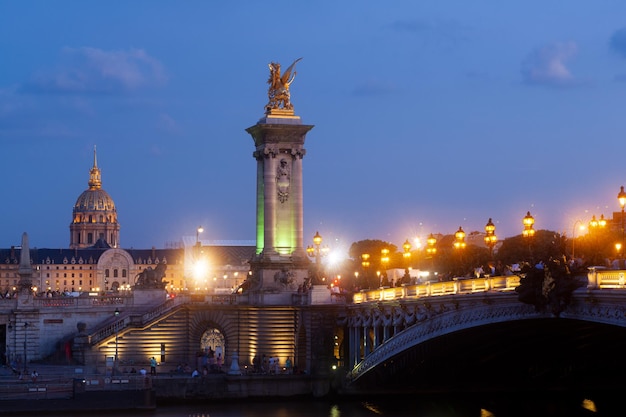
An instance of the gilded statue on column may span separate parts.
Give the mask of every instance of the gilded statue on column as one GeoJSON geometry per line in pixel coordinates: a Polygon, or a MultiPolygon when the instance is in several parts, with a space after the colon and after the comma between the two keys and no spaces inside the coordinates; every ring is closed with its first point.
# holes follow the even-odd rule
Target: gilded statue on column
{"type": "Polygon", "coordinates": [[[289,88],[296,76],[295,65],[303,58],[297,58],[287,69],[284,73],[281,74],[281,65],[278,63],[272,62],[268,64],[270,71],[270,76],[268,80],[269,87],[268,92],[269,103],[266,106],[266,113],[269,114],[276,110],[281,111],[287,111],[293,115],[293,106],[290,100],[290,93],[289,88]]]}

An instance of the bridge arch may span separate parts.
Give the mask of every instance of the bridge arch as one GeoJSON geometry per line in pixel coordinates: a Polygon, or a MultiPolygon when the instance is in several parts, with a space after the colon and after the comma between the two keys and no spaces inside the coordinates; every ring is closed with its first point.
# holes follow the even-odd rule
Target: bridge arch
{"type": "Polygon", "coordinates": [[[195,364],[200,367],[206,365],[202,362],[202,358],[209,352],[209,346],[217,359],[219,353],[225,365],[230,349],[228,347],[236,344],[237,336],[237,330],[230,318],[225,315],[223,311],[212,309],[210,310],[199,310],[192,312],[189,322],[189,346],[196,350],[194,353],[199,359],[200,363],[195,364]]]}
{"type": "MultiPolygon", "coordinates": [[[[402,380],[398,374],[409,375],[413,378],[429,372],[437,373],[437,366],[427,361],[451,362],[440,366],[440,371],[445,369],[458,376],[456,370],[465,369],[480,372],[478,368],[466,362],[486,362],[490,357],[504,361],[501,366],[521,364],[527,368],[519,370],[524,378],[533,377],[532,372],[545,372],[546,367],[540,356],[534,359],[542,366],[532,364],[532,360],[520,359],[518,355],[542,355],[542,351],[534,348],[533,343],[545,350],[543,355],[559,362],[560,372],[575,373],[564,360],[555,358],[547,341],[560,349],[572,362],[577,350],[584,351],[592,362],[597,356],[593,349],[600,351],[613,350],[608,344],[620,345],[619,350],[626,348],[626,308],[614,294],[596,294],[580,291],[571,304],[558,319],[549,314],[535,311],[534,307],[518,302],[515,294],[489,294],[443,297],[438,300],[415,300],[402,303],[375,303],[352,308],[349,319],[349,335],[358,339],[348,341],[353,354],[360,349],[362,358],[347,375],[347,383],[362,386],[385,380],[391,383],[402,380]],[[368,335],[382,333],[377,327],[382,325],[394,328],[384,332],[392,335],[367,351],[368,335]],[[488,340],[493,337],[506,338],[511,340],[488,340]],[[509,350],[509,356],[495,350],[509,350]],[[568,340],[571,345],[563,345],[562,340],[568,340]],[[586,340],[583,334],[591,335],[586,340]],[[448,359],[443,353],[448,352],[448,359]]],[[[625,367],[612,356],[606,359],[611,365],[601,369],[610,370],[613,366],[625,367]]],[[[588,361],[580,359],[578,377],[589,370],[584,365],[588,361]]]]}

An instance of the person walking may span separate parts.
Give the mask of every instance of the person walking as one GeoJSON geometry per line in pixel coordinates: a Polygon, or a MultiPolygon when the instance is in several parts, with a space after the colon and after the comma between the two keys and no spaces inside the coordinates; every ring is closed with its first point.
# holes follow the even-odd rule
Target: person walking
{"type": "Polygon", "coordinates": [[[150,360],[150,374],[156,376],[156,370],[157,362],[154,356],[150,360]]]}

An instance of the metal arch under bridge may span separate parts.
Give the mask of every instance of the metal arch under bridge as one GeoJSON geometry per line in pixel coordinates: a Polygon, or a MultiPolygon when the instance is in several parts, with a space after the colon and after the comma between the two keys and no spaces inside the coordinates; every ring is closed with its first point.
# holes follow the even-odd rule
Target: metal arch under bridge
{"type": "MultiPolygon", "coordinates": [[[[345,322],[348,334],[346,364],[349,371],[346,376],[346,383],[350,385],[403,352],[428,341],[457,332],[492,324],[554,317],[549,313],[536,311],[535,307],[519,302],[515,290],[521,280],[518,276],[474,278],[381,289],[359,293],[354,296],[354,304],[349,306],[345,322]]],[[[574,291],[570,306],[560,314],[560,318],[578,320],[626,328],[626,270],[607,270],[590,268],[587,287],[574,291]]]]}

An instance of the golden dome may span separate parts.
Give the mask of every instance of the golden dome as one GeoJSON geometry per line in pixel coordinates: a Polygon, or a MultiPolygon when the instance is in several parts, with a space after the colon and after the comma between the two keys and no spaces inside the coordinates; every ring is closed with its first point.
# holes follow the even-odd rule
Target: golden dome
{"type": "Polygon", "coordinates": [[[97,161],[95,147],[94,149],[94,164],[90,171],[90,175],[88,183],[89,189],[85,190],[78,198],[74,206],[74,214],[81,212],[92,211],[115,211],[115,205],[112,199],[106,191],[101,188],[102,183],[100,170],[97,166],[97,161]]]}
{"type": "Polygon", "coordinates": [[[73,208],[73,212],[72,221],[70,225],[70,248],[81,248],[92,247],[97,244],[100,240],[112,247],[118,247],[120,226],[118,222],[115,204],[110,196],[102,187],[101,174],[97,165],[96,150],[94,146],[94,164],[90,171],[89,182],[88,181],[89,188],[81,193],[76,202],[73,208]]]}
{"type": "Polygon", "coordinates": [[[97,211],[115,211],[115,205],[109,194],[104,189],[87,189],[78,198],[74,206],[74,213],[80,212],[97,211]]]}

